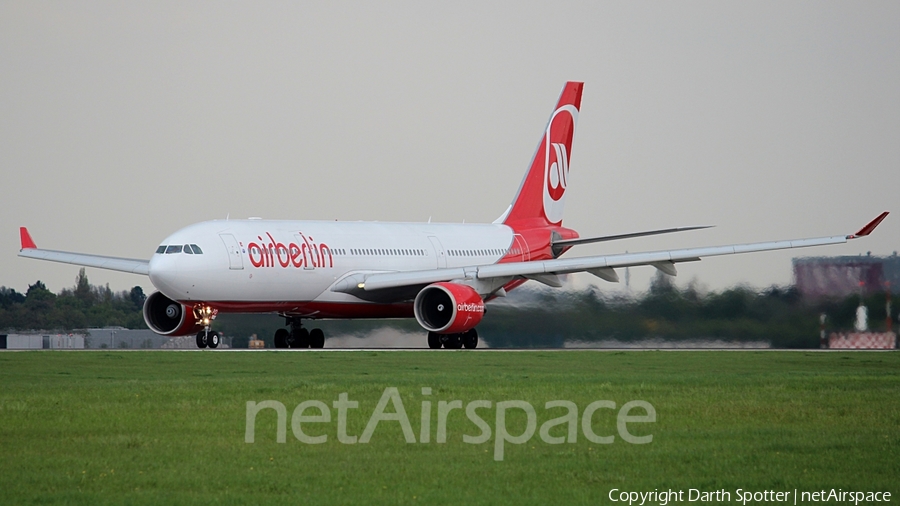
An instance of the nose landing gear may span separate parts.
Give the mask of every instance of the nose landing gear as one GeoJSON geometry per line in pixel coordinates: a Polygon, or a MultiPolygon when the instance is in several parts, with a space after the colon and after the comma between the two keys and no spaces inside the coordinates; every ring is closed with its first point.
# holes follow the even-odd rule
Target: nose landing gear
{"type": "Polygon", "coordinates": [[[220,335],[216,331],[211,331],[208,326],[206,328],[198,333],[196,337],[196,343],[199,348],[217,348],[220,342],[220,335]]]}
{"type": "Polygon", "coordinates": [[[218,310],[204,304],[199,304],[193,307],[193,313],[196,321],[204,327],[196,336],[196,341],[197,347],[202,349],[208,347],[213,349],[217,348],[220,343],[220,335],[216,332],[210,329],[211,322],[217,315],[218,310]]]}

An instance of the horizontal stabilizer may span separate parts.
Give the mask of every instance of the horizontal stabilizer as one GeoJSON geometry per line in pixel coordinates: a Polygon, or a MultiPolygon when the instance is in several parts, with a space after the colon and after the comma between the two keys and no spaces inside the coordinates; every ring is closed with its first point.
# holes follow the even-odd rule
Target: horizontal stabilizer
{"type": "Polygon", "coordinates": [[[656,235],[662,234],[711,228],[714,226],[692,226],[690,227],[680,227],[640,232],[588,238],[562,239],[557,239],[552,241],[552,246],[571,246],[592,243],[610,241],[631,238],[656,235]]]}

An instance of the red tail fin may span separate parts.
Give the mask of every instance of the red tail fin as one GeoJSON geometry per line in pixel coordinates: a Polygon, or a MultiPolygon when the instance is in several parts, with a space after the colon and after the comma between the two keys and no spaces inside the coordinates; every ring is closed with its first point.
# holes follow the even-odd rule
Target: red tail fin
{"type": "Polygon", "coordinates": [[[516,196],[506,214],[498,220],[515,228],[532,228],[562,224],[565,195],[568,184],[569,166],[573,139],[581,102],[583,82],[567,82],[562,91],[555,109],[550,118],[538,146],[529,169],[524,178],[516,196]]]}

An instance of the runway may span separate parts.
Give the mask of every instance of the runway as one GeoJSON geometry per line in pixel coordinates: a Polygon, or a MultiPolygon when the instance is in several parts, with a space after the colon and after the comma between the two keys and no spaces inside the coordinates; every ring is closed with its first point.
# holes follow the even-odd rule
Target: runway
{"type": "Polygon", "coordinates": [[[667,352],[708,352],[712,351],[727,352],[801,352],[806,353],[873,352],[894,352],[898,350],[882,349],[799,349],[763,348],[598,348],[497,348],[451,349],[407,348],[382,347],[378,348],[333,348],[311,349],[277,349],[273,348],[259,349],[231,348],[207,349],[104,349],[100,348],[80,349],[1,349],[0,353],[37,352],[64,352],[69,353],[76,352],[99,353],[145,353],[166,352],[207,353],[300,353],[346,352],[389,352],[480,353],[484,352],[493,353],[513,352],[517,353],[540,352],[597,352],[601,353],[642,352],[662,351],[667,352]]]}

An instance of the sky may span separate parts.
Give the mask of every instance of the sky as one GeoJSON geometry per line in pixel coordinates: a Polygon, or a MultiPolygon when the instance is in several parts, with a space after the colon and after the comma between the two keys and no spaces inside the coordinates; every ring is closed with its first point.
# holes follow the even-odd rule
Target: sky
{"type": "MultiPolygon", "coordinates": [[[[148,259],[165,236],[193,222],[225,218],[491,222],[505,210],[516,191],[565,80],[586,82],[572,154],[564,224],[586,237],[681,226],[716,225],[713,229],[578,247],[571,256],[850,234],[883,211],[894,211],[872,236],[839,246],[712,258],[679,266],[678,282],[719,290],[739,283],[759,287],[790,284],[793,256],[891,254],[900,244],[900,2],[813,2],[185,2],[3,1],[0,11],[0,284],[23,292],[38,279],[54,291],[74,285],[78,267],[18,258],[19,226],[28,226],[39,248],[148,259]]],[[[87,269],[90,281],[120,291],[136,285],[154,291],[146,276],[87,269]]],[[[631,288],[644,291],[655,269],[631,268],[631,288]]],[[[617,289],[584,273],[571,282],[617,289]]]]}

